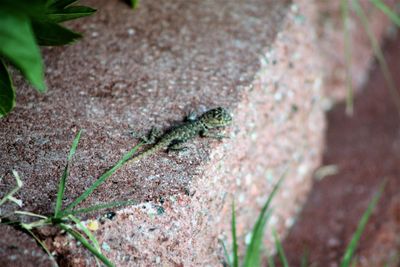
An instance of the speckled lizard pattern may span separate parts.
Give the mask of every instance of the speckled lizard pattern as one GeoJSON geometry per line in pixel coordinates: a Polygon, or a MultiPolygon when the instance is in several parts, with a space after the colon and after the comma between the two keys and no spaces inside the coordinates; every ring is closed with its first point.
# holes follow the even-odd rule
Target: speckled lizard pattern
{"type": "Polygon", "coordinates": [[[164,149],[176,150],[180,150],[185,142],[199,135],[203,137],[208,137],[221,139],[225,136],[218,134],[213,134],[209,132],[210,129],[214,129],[224,127],[228,125],[232,122],[232,117],[226,109],[220,107],[213,109],[206,112],[196,119],[188,119],[188,121],[181,125],[176,127],[162,135],[159,130],[152,129],[148,138],[143,138],[143,142],[146,144],[152,144],[154,145],[140,154],[132,158],[125,163],[131,164],[164,149]]]}

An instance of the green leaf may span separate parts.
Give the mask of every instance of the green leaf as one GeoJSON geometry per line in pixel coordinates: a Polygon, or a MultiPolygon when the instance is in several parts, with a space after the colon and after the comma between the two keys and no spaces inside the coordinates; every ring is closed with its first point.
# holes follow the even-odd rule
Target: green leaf
{"type": "Polygon", "coordinates": [[[54,215],[55,218],[58,218],[60,214],[62,207],[62,201],[64,196],[66,181],[66,179],[68,175],[68,171],[69,163],[74,155],[78,145],[82,131],[80,130],[74,139],[69,154],[67,158],[67,162],[65,167],[60,181],[58,190],[57,195],[56,205],[54,215]]]}
{"type": "Polygon", "coordinates": [[[381,185],[378,191],[374,196],[370,202],[366,210],[362,216],[360,220],[356,230],[352,238],[345,251],[345,253],[341,262],[340,267],[349,267],[353,258],[353,256],[357,247],[362,234],[369,219],[378,202],[383,191],[386,183],[386,179],[381,185]]]}
{"type": "Polygon", "coordinates": [[[64,9],[55,11],[48,14],[47,17],[50,20],[54,22],[64,22],[64,21],[76,19],[81,17],[88,16],[96,12],[96,9],[84,6],[72,6],[64,9]]]}
{"type": "Polygon", "coordinates": [[[0,58],[0,118],[1,118],[7,114],[12,110],[15,105],[15,90],[12,83],[11,77],[10,77],[5,65],[3,61],[0,58]]]}
{"type": "Polygon", "coordinates": [[[59,25],[53,22],[48,22],[33,20],[32,25],[37,41],[39,45],[54,46],[62,45],[71,43],[77,39],[81,37],[81,35],[59,25]]]}
{"type": "Polygon", "coordinates": [[[27,0],[23,1],[19,0],[1,0],[0,3],[0,9],[18,13],[26,15],[30,17],[36,17],[41,16],[46,13],[46,11],[45,0],[31,0],[27,1],[27,0]]]}
{"type": "Polygon", "coordinates": [[[20,70],[26,79],[28,79],[37,90],[41,92],[47,91],[44,80],[43,64],[39,48],[36,44],[34,36],[30,25],[30,21],[28,16],[15,10],[0,9],[0,44],[1,42],[0,51],[0,55],[6,58],[20,70]]]}

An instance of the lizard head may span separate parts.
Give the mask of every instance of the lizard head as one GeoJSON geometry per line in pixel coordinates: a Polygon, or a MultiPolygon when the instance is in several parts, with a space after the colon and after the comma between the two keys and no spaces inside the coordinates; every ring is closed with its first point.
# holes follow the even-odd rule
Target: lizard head
{"type": "Polygon", "coordinates": [[[200,118],[201,120],[207,128],[214,128],[221,127],[229,125],[232,121],[232,117],[227,110],[221,107],[217,107],[219,108],[212,109],[204,113],[200,118]]]}

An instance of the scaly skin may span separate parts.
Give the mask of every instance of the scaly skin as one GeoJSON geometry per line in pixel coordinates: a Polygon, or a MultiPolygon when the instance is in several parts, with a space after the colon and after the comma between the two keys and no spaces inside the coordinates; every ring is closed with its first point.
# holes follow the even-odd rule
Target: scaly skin
{"type": "MultiPolygon", "coordinates": [[[[131,164],[155,153],[161,150],[168,149],[177,150],[181,149],[181,145],[187,141],[199,135],[203,137],[208,137],[221,139],[225,136],[220,135],[210,134],[208,130],[224,127],[228,125],[232,122],[232,118],[228,112],[223,108],[219,107],[208,111],[203,114],[198,118],[187,122],[173,129],[166,133],[151,147],[140,154],[127,161],[127,164],[131,164]]],[[[149,140],[145,143],[154,143],[154,139],[158,138],[157,134],[152,130],[149,140]]]]}

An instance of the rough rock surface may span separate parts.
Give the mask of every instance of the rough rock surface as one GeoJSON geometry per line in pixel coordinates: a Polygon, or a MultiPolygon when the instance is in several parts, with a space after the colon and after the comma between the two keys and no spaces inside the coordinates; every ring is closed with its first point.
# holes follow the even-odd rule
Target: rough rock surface
{"type": "MultiPolygon", "coordinates": [[[[137,142],[129,133],[144,134],[154,126],[165,129],[182,120],[189,111],[221,106],[229,108],[235,117],[234,124],[225,131],[231,137],[221,142],[198,138],[190,143],[187,151],[177,154],[160,153],[120,171],[101,185],[81,207],[116,200],[135,200],[139,204],[119,211],[113,220],[105,220],[96,234],[106,255],[119,266],[132,265],[163,265],[192,266],[217,265],[223,261],[222,250],[218,240],[229,236],[230,209],[233,195],[237,203],[239,237],[242,245],[260,208],[279,177],[287,170],[286,179],[274,203],[275,211],[270,223],[281,233],[291,225],[311,185],[311,173],[320,161],[324,123],[321,101],[321,75],[314,28],[315,5],[308,1],[298,1],[295,5],[289,1],[168,1],[161,4],[155,1],[141,1],[140,8],[132,12],[122,1],[89,1],[89,5],[98,7],[98,14],[70,25],[83,32],[86,38],[71,46],[44,50],[49,93],[39,95],[21,81],[17,82],[17,106],[10,116],[0,122],[0,172],[8,184],[1,188],[1,194],[12,186],[11,169],[17,169],[24,181],[24,187],[17,196],[23,200],[24,209],[38,213],[50,213],[54,206],[57,186],[72,139],[79,129],[85,129],[68,177],[65,202],[69,203],[80,194],[137,142]]],[[[93,258],[67,236],[60,235],[53,242],[54,247],[68,264],[79,266],[94,265],[93,258]]],[[[4,210],[13,209],[5,205],[4,210]]]]}
{"type": "Polygon", "coordinates": [[[29,235],[17,230],[10,226],[1,224],[0,227],[1,238],[0,239],[0,266],[26,267],[27,266],[38,266],[49,267],[54,266],[54,263],[44,251],[39,247],[34,239],[29,235]]]}

